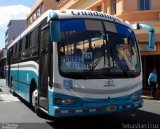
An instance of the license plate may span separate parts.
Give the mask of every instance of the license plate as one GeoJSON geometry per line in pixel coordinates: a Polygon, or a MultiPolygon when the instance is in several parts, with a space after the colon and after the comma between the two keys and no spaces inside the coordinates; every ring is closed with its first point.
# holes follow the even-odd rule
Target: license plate
{"type": "Polygon", "coordinates": [[[105,111],[109,112],[114,111],[116,110],[116,106],[114,105],[110,106],[107,106],[105,109],[105,111]]]}

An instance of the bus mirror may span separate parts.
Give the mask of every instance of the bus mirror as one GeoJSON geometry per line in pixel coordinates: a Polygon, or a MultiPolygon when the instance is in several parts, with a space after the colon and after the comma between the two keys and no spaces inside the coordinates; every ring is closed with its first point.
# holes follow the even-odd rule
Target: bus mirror
{"type": "Polygon", "coordinates": [[[154,28],[146,24],[138,23],[134,24],[132,24],[133,29],[135,30],[144,29],[148,31],[149,35],[149,40],[148,38],[149,44],[149,48],[154,49],[155,43],[155,36],[154,32],[155,32],[154,28]]]}
{"type": "Polygon", "coordinates": [[[55,42],[60,41],[61,38],[60,33],[60,22],[58,21],[51,21],[50,24],[50,30],[51,36],[51,40],[55,42]]]}

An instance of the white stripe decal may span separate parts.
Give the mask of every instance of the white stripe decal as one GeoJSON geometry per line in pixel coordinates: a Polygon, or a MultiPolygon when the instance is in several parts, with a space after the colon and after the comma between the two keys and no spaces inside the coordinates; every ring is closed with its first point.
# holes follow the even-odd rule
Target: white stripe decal
{"type": "Polygon", "coordinates": [[[116,98],[124,96],[127,96],[139,90],[141,90],[141,89],[140,85],[139,87],[137,87],[128,91],[119,93],[111,94],[113,93],[105,94],[98,94],[98,93],[93,95],[93,94],[86,93],[82,93],[78,92],[79,93],[72,91],[67,91],[64,89],[60,89],[54,88],[54,90],[52,89],[53,90],[48,89],[52,92],[54,92],[66,95],[79,97],[93,99],[102,99],[110,97],[111,98],[116,98]]]}
{"type": "Polygon", "coordinates": [[[18,63],[20,64],[15,64],[11,65],[11,70],[21,70],[28,71],[32,71],[36,73],[37,76],[38,74],[39,64],[33,61],[27,61],[29,62],[18,63]]]}
{"type": "Polygon", "coordinates": [[[89,112],[96,112],[96,109],[90,109],[89,112]]]}
{"type": "Polygon", "coordinates": [[[75,110],[76,113],[81,113],[83,111],[81,110],[75,110]]]}
{"type": "Polygon", "coordinates": [[[127,108],[131,108],[131,105],[127,105],[127,108]]]}
{"type": "Polygon", "coordinates": [[[61,110],[61,113],[68,113],[68,110],[61,110]]]}

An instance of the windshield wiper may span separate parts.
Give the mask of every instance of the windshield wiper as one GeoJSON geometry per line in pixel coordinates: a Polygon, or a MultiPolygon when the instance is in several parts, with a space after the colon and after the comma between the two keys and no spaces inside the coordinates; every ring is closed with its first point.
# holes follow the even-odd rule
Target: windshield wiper
{"type": "Polygon", "coordinates": [[[119,67],[122,71],[124,76],[127,77],[128,77],[128,73],[127,66],[126,66],[121,62],[117,65],[119,65],[119,67]]]}
{"type": "MultiPolygon", "coordinates": [[[[102,44],[101,49],[103,49],[103,50],[99,52],[101,53],[97,53],[94,55],[98,54],[100,55],[96,55],[100,57],[97,57],[95,64],[94,62],[92,63],[93,65],[91,69],[89,70],[84,70],[85,73],[86,71],[85,77],[89,77],[87,76],[91,73],[90,72],[94,71],[101,61],[103,57],[104,59],[104,66],[105,68],[106,61],[106,51],[105,53],[106,48],[105,39],[103,39],[103,46],[102,44]]],[[[108,62],[108,68],[109,66],[110,62],[109,64],[108,62]]],[[[108,55],[108,52],[107,54],[108,55]]],[[[94,58],[94,60],[95,60],[95,59],[94,58]]],[[[109,59],[108,58],[108,60],[109,60],[109,59]]],[[[107,57],[108,57],[108,56],[107,56],[107,57]]]]}
{"type": "Polygon", "coordinates": [[[124,76],[127,78],[129,77],[128,72],[124,70],[122,70],[124,76]]]}
{"type": "Polygon", "coordinates": [[[93,61],[94,64],[92,68],[93,69],[88,70],[90,71],[94,71],[96,67],[97,67],[101,60],[102,60],[103,56],[102,56],[98,57],[98,58],[95,63],[93,61]]]}
{"type": "Polygon", "coordinates": [[[91,72],[95,70],[95,69],[98,65],[102,59],[103,57],[104,56],[100,56],[100,58],[99,56],[95,63],[93,61],[92,64],[94,63],[94,64],[90,70],[86,70],[82,71],[86,74],[84,74],[84,78],[87,79],[91,72]]]}

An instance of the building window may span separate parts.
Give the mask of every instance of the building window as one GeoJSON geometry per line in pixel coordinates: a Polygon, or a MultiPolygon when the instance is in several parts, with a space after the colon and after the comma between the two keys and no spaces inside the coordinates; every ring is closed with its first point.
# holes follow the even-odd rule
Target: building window
{"type": "Polygon", "coordinates": [[[33,19],[36,20],[36,11],[33,15],[33,19]]]}
{"type": "Polygon", "coordinates": [[[150,10],[151,6],[151,0],[139,0],[139,10],[150,10]]]}
{"type": "Polygon", "coordinates": [[[33,22],[32,15],[30,18],[30,24],[33,22]]]}
{"type": "Polygon", "coordinates": [[[100,6],[97,6],[97,11],[100,12],[102,11],[102,5],[98,5],[100,6]]]}
{"type": "Polygon", "coordinates": [[[112,15],[116,14],[116,8],[117,0],[112,0],[111,3],[111,13],[112,15]]]}
{"type": "Polygon", "coordinates": [[[41,11],[39,7],[37,10],[37,16],[39,17],[41,13],[41,11]]]}
{"type": "Polygon", "coordinates": [[[41,13],[45,12],[44,11],[44,4],[42,4],[41,7],[41,13]]]}
{"type": "Polygon", "coordinates": [[[8,29],[5,34],[5,37],[9,36],[8,35],[8,29]]]}

